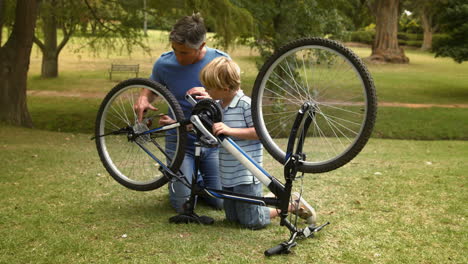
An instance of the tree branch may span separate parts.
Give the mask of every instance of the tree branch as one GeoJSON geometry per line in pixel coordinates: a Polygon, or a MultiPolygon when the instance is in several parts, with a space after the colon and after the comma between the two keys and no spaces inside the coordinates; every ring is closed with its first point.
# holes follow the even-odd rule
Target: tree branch
{"type": "Polygon", "coordinates": [[[33,42],[40,48],[43,53],[45,49],[45,45],[40,41],[42,40],[38,39],[34,34],[33,38],[33,42]]]}
{"type": "Polygon", "coordinates": [[[376,12],[377,8],[377,2],[380,0],[363,0],[373,15],[376,16],[377,10],[376,12]]]}
{"type": "Polygon", "coordinates": [[[91,13],[93,17],[101,26],[109,31],[113,32],[117,32],[116,30],[109,27],[103,23],[102,23],[101,19],[100,19],[95,11],[91,6],[88,1],[89,0],[84,0],[84,1],[91,13]]]}
{"type": "Polygon", "coordinates": [[[76,29],[76,23],[70,23],[73,25],[68,31],[66,25],[62,25],[62,31],[64,36],[62,40],[58,46],[57,47],[57,55],[59,54],[64,47],[68,42],[71,36],[72,36],[76,29]]]}

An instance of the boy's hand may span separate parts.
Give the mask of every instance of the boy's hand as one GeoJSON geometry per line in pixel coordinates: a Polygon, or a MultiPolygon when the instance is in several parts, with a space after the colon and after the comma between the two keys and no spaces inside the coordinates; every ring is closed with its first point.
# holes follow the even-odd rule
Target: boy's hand
{"type": "Polygon", "coordinates": [[[232,129],[232,128],[221,122],[220,122],[213,124],[213,127],[212,127],[214,135],[217,136],[221,134],[225,134],[223,135],[229,136],[232,129]]]}
{"type": "Polygon", "coordinates": [[[175,120],[174,120],[167,115],[161,114],[160,113],[159,125],[161,126],[170,124],[175,123],[175,120]]]}
{"type": "Polygon", "coordinates": [[[207,92],[206,91],[204,87],[194,87],[187,91],[187,94],[192,95],[196,95],[195,99],[199,100],[202,99],[207,98],[211,98],[207,92]]]}

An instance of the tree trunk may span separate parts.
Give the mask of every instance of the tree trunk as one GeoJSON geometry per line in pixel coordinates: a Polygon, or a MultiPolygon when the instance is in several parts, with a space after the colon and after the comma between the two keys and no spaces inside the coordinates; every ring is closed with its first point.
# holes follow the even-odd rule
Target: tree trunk
{"type": "Polygon", "coordinates": [[[43,55],[42,59],[41,76],[44,78],[54,78],[58,76],[58,62],[57,39],[57,23],[55,17],[52,15],[46,15],[42,17],[43,21],[44,43],[42,50],[43,55]]]}
{"type": "Polygon", "coordinates": [[[143,5],[144,19],[143,28],[144,32],[144,36],[148,36],[147,31],[147,4],[146,0],[143,0],[143,5]]]}
{"type": "Polygon", "coordinates": [[[424,31],[423,43],[421,47],[422,50],[431,50],[432,48],[432,40],[433,32],[432,21],[432,17],[423,9],[420,17],[421,17],[422,26],[424,31]]]}
{"type": "Polygon", "coordinates": [[[376,17],[376,34],[372,49],[372,53],[370,59],[371,61],[395,63],[408,63],[409,59],[405,55],[403,49],[399,47],[397,38],[399,15],[399,0],[377,0],[375,11],[374,13],[376,17]]]}
{"type": "Polygon", "coordinates": [[[0,120],[10,124],[32,127],[32,121],[27,106],[26,98],[27,76],[30,60],[30,56],[32,45],[37,13],[37,0],[18,0],[16,5],[15,20],[12,32],[4,46],[0,48],[0,120]]]}
{"type": "Polygon", "coordinates": [[[5,0],[0,0],[0,48],[2,43],[3,30],[3,26],[5,14],[5,6],[6,8],[5,0]]]}
{"type": "Polygon", "coordinates": [[[34,36],[34,41],[39,47],[43,55],[42,59],[41,76],[44,78],[54,78],[58,77],[58,60],[60,52],[67,43],[74,32],[78,23],[77,21],[67,21],[70,23],[63,23],[60,25],[57,21],[54,11],[58,9],[69,8],[73,8],[73,5],[67,6],[60,6],[61,4],[66,3],[66,1],[62,2],[54,0],[43,0],[43,7],[41,15],[44,37],[44,42],[35,37],[34,36]],[[57,35],[59,26],[61,27],[63,34],[63,38],[59,45],[57,35]]]}

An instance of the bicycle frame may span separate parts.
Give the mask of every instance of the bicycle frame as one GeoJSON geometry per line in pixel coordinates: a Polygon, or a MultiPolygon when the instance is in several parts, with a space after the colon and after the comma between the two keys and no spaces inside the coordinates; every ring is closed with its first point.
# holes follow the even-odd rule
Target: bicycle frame
{"type": "MultiPolygon", "coordinates": [[[[224,148],[242,164],[264,185],[277,197],[261,197],[253,196],[222,190],[200,187],[196,184],[196,180],[200,157],[201,147],[200,139],[195,144],[195,174],[194,172],[191,186],[185,183],[191,190],[190,198],[184,212],[180,215],[172,217],[169,221],[178,223],[185,222],[212,223],[213,219],[205,220],[199,220],[202,218],[194,213],[197,195],[208,195],[216,198],[233,200],[263,206],[272,206],[280,210],[280,225],[285,226],[290,230],[291,236],[289,240],[284,242],[277,246],[265,251],[265,255],[269,256],[274,254],[289,253],[291,248],[297,245],[295,241],[297,237],[308,237],[319,231],[324,227],[330,223],[328,222],[320,226],[312,225],[300,230],[287,219],[291,193],[292,183],[296,177],[298,164],[305,160],[305,156],[302,152],[304,141],[304,137],[315,116],[315,106],[309,102],[305,102],[297,113],[288,141],[286,153],[286,161],[284,165],[284,169],[285,183],[283,184],[259,165],[229,137],[223,135],[215,136],[207,129],[198,115],[192,115],[189,123],[193,124],[198,132],[198,140],[202,135],[214,142],[216,142],[224,148]],[[175,220],[170,220],[179,217],[182,216],[182,220],[175,220]],[[296,145],[296,138],[298,141],[296,145]]],[[[135,141],[138,145],[154,159],[161,166],[160,170],[182,181],[182,178],[178,174],[173,172],[161,161],[156,158],[147,148],[135,141]]],[[[188,122],[181,122],[168,125],[140,133],[135,135],[136,137],[157,132],[162,132],[172,128],[182,126],[188,122]]]]}
{"type": "MultiPolygon", "coordinates": [[[[201,190],[195,188],[196,194],[205,194],[217,198],[234,200],[264,206],[273,206],[279,209],[287,215],[291,190],[291,183],[294,179],[297,172],[295,164],[299,163],[305,158],[301,156],[302,152],[303,139],[302,135],[306,133],[307,128],[310,124],[315,113],[314,107],[309,103],[305,103],[298,112],[288,140],[288,145],[285,166],[285,185],[270,174],[258,164],[229,137],[222,135],[216,137],[209,131],[205,127],[197,114],[191,116],[190,121],[198,130],[202,134],[213,141],[217,142],[239,161],[243,165],[264,185],[278,198],[266,197],[258,197],[235,193],[227,191],[207,188],[201,190]],[[299,141],[295,153],[293,150],[297,134],[301,125],[303,128],[302,133],[299,137],[299,141]]],[[[160,165],[163,171],[167,172],[172,176],[176,176],[176,173],[172,172],[164,163],[156,158],[147,148],[135,141],[138,145],[160,165]]],[[[183,125],[179,122],[143,132],[134,136],[139,136],[157,132],[161,132],[183,125]]],[[[196,157],[199,150],[200,146],[196,146],[196,157]]]]}
{"type": "MultiPolygon", "coordinates": [[[[286,184],[284,185],[259,165],[229,137],[223,135],[216,137],[211,134],[203,125],[198,116],[192,116],[191,121],[194,126],[204,135],[216,141],[243,165],[264,185],[279,198],[263,197],[254,197],[221,190],[217,190],[205,188],[206,193],[216,198],[236,200],[248,203],[264,206],[274,206],[286,212],[289,205],[289,199],[291,191],[291,185],[287,182],[294,180],[297,171],[292,173],[289,171],[285,176],[286,180],[286,184]]],[[[298,130],[301,125],[310,125],[311,116],[314,116],[308,112],[314,111],[312,105],[307,103],[299,110],[288,141],[287,159],[285,166],[289,169],[294,162],[301,162],[297,157],[297,153],[293,153],[293,148],[298,130]]],[[[303,142],[302,139],[295,151],[301,151],[303,142]]]]}

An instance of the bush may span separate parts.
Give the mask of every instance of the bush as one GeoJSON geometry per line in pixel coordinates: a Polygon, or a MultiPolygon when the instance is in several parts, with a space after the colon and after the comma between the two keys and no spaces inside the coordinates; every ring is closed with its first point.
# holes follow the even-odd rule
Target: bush
{"type": "Polygon", "coordinates": [[[368,31],[356,31],[351,33],[351,40],[352,42],[356,42],[368,44],[372,44],[374,39],[375,33],[376,32],[368,31]]]}
{"type": "MultiPolygon", "coordinates": [[[[401,45],[414,46],[420,46],[422,45],[423,35],[421,34],[399,32],[398,35],[399,44],[401,45]]],[[[372,44],[374,40],[375,34],[375,32],[371,31],[356,31],[350,33],[350,41],[368,44],[372,44]]]]}
{"type": "Polygon", "coordinates": [[[398,39],[401,40],[410,41],[423,40],[423,34],[408,33],[402,32],[398,32],[398,39]]]}
{"type": "Polygon", "coordinates": [[[399,40],[399,45],[406,46],[417,47],[421,47],[423,43],[423,41],[419,40],[409,40],[405,41],[403,40],[399,40]]]}
{"type": "Polygon", "coordinates": [[[437,45],[436,46],[440,43],[444,41],[444,39],[450,38],[448,34],[433,34],[433,38],[432,41],[433,45],[437,45]]]}

